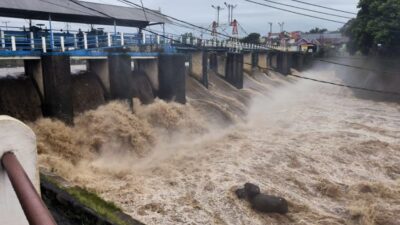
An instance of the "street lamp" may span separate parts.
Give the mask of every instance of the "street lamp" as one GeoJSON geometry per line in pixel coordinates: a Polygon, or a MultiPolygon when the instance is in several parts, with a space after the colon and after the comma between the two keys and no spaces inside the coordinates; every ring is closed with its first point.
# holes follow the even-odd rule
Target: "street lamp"
{"type": "Polygon", "coordinates": [[[284,29],[283,28],[285,23],[283,22],[279,23],[278,23],[280,27],[280,31],[283,32],[284,29]]]}
{"type": "Polygon", "coordinates": [[[228,24],[230,25],[232,23],[233,19],[233,10],[238,6],[236,5],[229,4],[226,2],[224,2],[225,5],[228,9],[228,24]]]}
{"type": "Polygon", "coordinates": [[[220,6],[216,6],[212,5],[213,8],[217,10],[217,26],[219,26],[220,11],[224,9],[220,6]]]}
{"type": "Polygon", "coordinates": [[[271,22],[269,22],[270,28],[270,32],[269,34],[271,37],[272,33],[272,29],[273,23],[271,22]]]}

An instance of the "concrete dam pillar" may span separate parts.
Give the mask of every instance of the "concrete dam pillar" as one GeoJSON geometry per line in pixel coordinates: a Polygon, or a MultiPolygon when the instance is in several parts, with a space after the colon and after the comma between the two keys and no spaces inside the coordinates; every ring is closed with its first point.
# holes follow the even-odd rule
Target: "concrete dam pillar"
{"type": "Polygon", "coordinates": [[[279,72],[284,75],[286,75],[290,74],[290,70],[292,66],[292,57],[290,53],[284,52],[280,52],[279,51],[277,60],[278,66],[278,72],[279,72]]]}
{"type": "Polygon", "coordinates": [[[243,54],[243,70],[247,73],[251,74],[253,69],[252,53],[250,52],[248,52],[243,54]]]}
{"type": "Polygon", "coordinates": [[[185,67],[185,55],[181,54],[159,54],[159,63],[158,67],[159,73],[159,86],[158,97],[164,100],[171,101],[175,101],[184,104],[186,103],[185,72],[186,68],[185,67]]]}
{"type": "Polygon", "coordinates": [[[195,79],[199,81],[207,88],[208,88],[208,74],[207,72],[208,68],[207,62],[208,64],[208,57],[206,52],[202,51],[199,51],[191,53],[190,69],[190,73],[195,79]]]}
{"type": "MultiPolygon", "coordinates": [[[[6,152],[12,152],[16,157],[24,169],[29,179],[32,183],[36,191],[40,193],[39,173],[38,172],[37,160],[36,137],[34,133],[28,126],[17,120],[7,116],[0,116],[0,159],[6,152]]],[[[28,222],[8,176],[4,168],[0,166],[0,224],[28,225],[28,222]]]]}
{"type": "Polygon", "coordinates": [[[301,71],[304,69],[304,60],[305,56],[301,53],[299,54],[293,54],[293,66],[296,70],[301,71]]]}
{"type": "Polygon", "coordinates": [[[57,118],[67,123],[73,123],[73,105],[72,100],[71,77],[70,57],[63,55],[43,55],[41,58],[42,65],[43,79],[44,99],[43,106],[43,112],[44,116],[53,117],[57,118]]]}
{"type": "Polygon", "coordinates": [[[225,79],[236,88],[241,89],[243,88],[243,65],[244,59],[243,54],[239,53],[228,53],[227,56],[226,64],[225,79]]]}
{"type": "Polygon", "coordinates": [[[135,70],[144,72],[146,75],[151,84],[153,91],[157,94],[159,90],[159,66],[158,68],[159,60],[157,59],[141,59],[135,61],[135,70]]]}
{"type": "Polygon", "coordinates": [[[275,70],[279,69],[278,68],[278,57],[276,52],[268,52],[268,68],[275,70]]]}
{"type": "Polygon", "coordinates": [[[259,59],[259,53],[257,52],[252,52],[252,66],[253,70],[255,68],[257,68],[259,59]]]}
{"type": "Polygon", "coordinates": [[[24,64],[25,70],[26,75],[31,78],[34,82],[35,87],[40,94],[41,98],[43,98],[44,94],[44,87],[43,78],[42,65],[40,60],[24,60],[24,64]]]}
{"type": "Polygon", "coordinates": [[[313,55],[308,53],[302,56],[304,56],[304,66],[307,67],[312,66],[313,62],[313,55]]]}
{"type": "Polygon", "coordinates": [[[266,53],[259,53],[258,56],[258,60],[257,65],[260,70],[261,71],[265,73],[269,72],[268,71],[268,54],[266,53]]]}
{"type": "Polygon", "coordinates": [[[245,73],[252,74],[253,70],[258,67],[258,62],[259,58],[258,57],[258,53],[256,52],[247,52],[249,53],[244,53],[243,57],[244,59],[243,65],[245,73]]]}
{"type": "Polygon", "coordinates": [[[107,59],[90,59],[86,62],[88,62],[88,70],[94,73],[99,79],[103,88],[106,93],[104,94],[108,97],[112,96],[111,95],[110,78],[109,69],[109,65],[107,59]]]}
{"type": "Polygon", "coordinates": [[[132,72],[132,61],[130,56],[126,54],[113,54],[108,56],[108,62],[111,98],[114,99],[131,99],[131,93],[130,95],[131,87],[131,79],[130,79],[132,72]]]}
{"type": "Polygon", "coordinates": [[[221,75],[225,75],[226,73],[226,69],[227,57],[226,53],[218,53],[217,56],[217,74],[221,75]]]}
{"type": "Polygon", "coordinates": [[[209,54],[209,68],[216,73],[218,73],[218,65],[217,54],[214,52],[210,53],[209,54]]]}

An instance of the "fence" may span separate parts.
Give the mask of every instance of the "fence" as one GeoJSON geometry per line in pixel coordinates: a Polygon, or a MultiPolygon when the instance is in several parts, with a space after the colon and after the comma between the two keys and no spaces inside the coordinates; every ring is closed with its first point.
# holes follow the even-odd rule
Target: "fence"
{"type": "Polygon", "coordinates": [[[236,39],[228,40],[219,40],[213,39],[209,40],[192,37],[172,35],[163,36],[154,34],[136,33],[109,33],[93,34],[92,32],[86,33],[82,32],[76,33],[54,33],[52,34],[47,31],[34,32],[0,31],[0,49],[4,51],[38,51],[42,52],[55,51],[60,52],[83,49],[83,50],[94,49],[99,49],[126,46],[153,45],[163,45],[167,44],[176,46],[195,47],[220,48],[226,48],[231,51],[238,52],[245,50],[269,49],[273,49],[281,51],[289,51],[293,52],[298,51],[298,46],[277,46],[262,44],[252,44],[240,42],[236,39]]]}

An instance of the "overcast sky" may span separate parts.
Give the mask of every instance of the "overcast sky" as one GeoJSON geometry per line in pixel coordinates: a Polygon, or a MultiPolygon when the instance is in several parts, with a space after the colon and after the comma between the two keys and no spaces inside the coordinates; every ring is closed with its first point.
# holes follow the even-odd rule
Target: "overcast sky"
{"type": "MultiPolygon", "coordinates": [[[[330,30],[336,30],[342,26],[342,24],[316,19],[294,14],[271,8],[258,5],[241,0],[143,0],[145,7],[156,9],[161,9],[163,13],[184,20],[206,27],[209,27],[212,21],[216,20],[216,12],[210,5],[217,5],[224,6],[225,1],[231,4],[238,4],[234,12],[234,16],[248,33],[253,32],[257,32],[266,35],[269,31],[269,22],[273,22],[273,31],[279,31],[278,22],[285,22],[284,29],[288,31],[307,31],[314,27],[326,28],[330,30]]],[[[357,12],[357,6],[358,0],[303,0],[303,1],[347,11],[353,12],[357,12]]],[[[307,8],[339,15],[352,17],[352,15],[309,6],[289,0],[274,0],[283,3],[307,8]]],[[[290,10],[312,15],[331,19],[346,22],[347,19],[309,12],[278,5],[260,0],[254,0],[290,10]]],[[[125,5],[115,0],[86,0],[86,1],[110,4],[125,5]]],[[[173,33],[181,33],[185,31],[190,31],[173,26],[168,26],[167,31],[173,33]]],[[[221,12],[220,19],[222,23],[227,23],[227,8],[221,12]]],[[[22,24],[28,22],[21,20],[17,23],[16,20],[0,18],[3,22],[5,20],[11,21],[15,24],[22,24]]],[[[58,28],[65,28],[65,24],[58,23],[58,28]]],[[[231,28],[226,27],[226,32],[231,33],[231,28]]],[[[160,26],[156,26],[154,30],[161,30],[160,26]]],[[[140,3],[140,0],[130,0],[136,3],[140,3]]],[[[88,26],[81,26],[87,31],[88,26]]],[[[121,28],[121,30],[126,30],[126,28],[121,28]]],[[[78,24],[72,27],[78,27],[78,24]]]]}

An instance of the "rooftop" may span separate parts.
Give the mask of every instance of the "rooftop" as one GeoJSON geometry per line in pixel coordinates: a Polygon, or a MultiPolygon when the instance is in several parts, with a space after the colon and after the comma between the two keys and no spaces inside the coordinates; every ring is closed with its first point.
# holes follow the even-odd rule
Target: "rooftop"
{"type": "Polygon", "coordinates": [[[114,25],[114,21],[118,26],[141,27],[145,27],[151,23],[167,23],[168,19],[155,13],[155,11],[145,10],[146,16],[142,8],[125,7],[121,6],[93,3],[75,0],[0,0],[0,16],[5,17],[42,20],[49,20],[50,14],[53,21],[82,23],[108,25],[114,25]]]}

